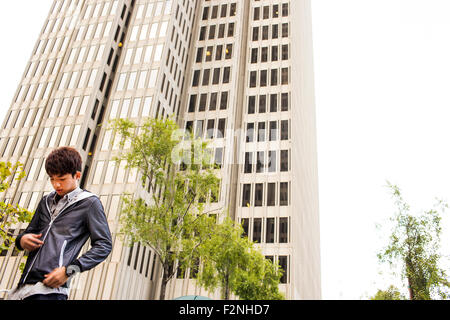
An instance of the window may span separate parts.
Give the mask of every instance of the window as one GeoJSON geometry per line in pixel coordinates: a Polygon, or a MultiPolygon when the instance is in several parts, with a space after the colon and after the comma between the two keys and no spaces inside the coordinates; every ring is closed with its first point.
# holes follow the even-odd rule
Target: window
{"type": "Polygon", "coordinates": [[[256,97],[254,96],[249,96],[248,107],[248,114],[254,114],[255,112],[256,97]]]}
{"type": "Polygon", "coordinates": [[[260,244],[261,240],[262,223],[262,219],[260,218],[254,218],[253,221],[253,241],[260,244]]]}
{"type": "Polygon", "coordinates": [[[258,112],[261,113],[265,113],[266,111],[266,107],[267,101],[266,103],[267,97],[266,95],[260,95],[259,98],[259,107],[258,112]]]}
{"type": "Polygon", "coordinates": [[[280,218],[279,223],[279,243],[288,243],[288,218],[280,218]]]}
{"type": "Polygon", "coordinates": [[[204,112],[206,108],[207,98],[207,94],[201,94],[200,96],[199,109],[198,111],[200,112],[204,112]]]}
{"type": "Polygon", "coordinates": [[[280,157],[280,170],[281,172],[285,172],[289,170],[289,150],[281,150],[280,157]]]}
{"type": "Polygon", "coordinates": [[[231,67],[225,67],[224,70],[223,78],[223,82],[224,84],[229,83],[230,79],[230,73],[231,67]]]}
{"type": "Polygon", "coordinates": [[[270,97],[270,112],[277,112],[278,100],[278,94],[271,94],[270,97]]]}
{"type": "Polygon", "coordinates": [[[281,182],[280,185],[280,206],[287,206],[288,204],[288,182],[281,182]]]}
{"type": "Polygon", "coordinates": [[[256,183],[255,186],[255,198],[254,205],[257,207],[262,206],[263,200],[263,184],[261,183],[256,183]]]}
{"type": "Polygon", "coordinates": [[[225,54],[226,52],[225,57],[225,59],[231,59],[232,56],[233,46],[232,44],[228,44],[226,47],[225,54]]]}
{"type": "Polygon", "coordinates": [[[276,170],[276,151],[269,151],[268,154],[268,172],[275,172],[276,170]]]}
{"type": "Polygon", "coordinates": [[[242,206],[245,207],[250,206],[251,187],[251,184],[245,184],[243,185],[242,202],[242,206]]]}
{"type": "Polygon", "coordinates": [[[289,58],[289,45],[285,44],[287,45],[282,45],[282,60],[288,60],[289,58]]]}
{"type": "Polygon", "coordinates": [[[215,68],[213,73],[213,77],[212,84],[215,85],[219,84],[220,78],[220,68],[215,68]]]}
{"type": "Polygon", "coordinates": [[[198,63],[202,62],[203,54],[203,52],[204,48],[202,47],[197,49],[196,63],[198,63]]]}
{"type": "Polygon", "coordinates": [[[262,87],[266,87],[267,85],[267,70],[261,70],[260,73],[260,86],[262,87]]]}
{"type": "Polygon", "coordinates": [[[280,280],[280,283],[284,284],[288,282],[288,269],[287,256],[279,256],[278,261],[279,259],[279,264],[282,270],[283,270],[283,274],[280,280]]]}
{"type": "Polygon", "coordinates": [[[281,96],[281,111],[288,111],[289,109],[289,94],[287,93],[282,93],[281,96]]]}
{"type": "Polygon", "coordinates": [[[254,123],[249,123],[247,124],[246,137],[246,142],[253,142],[254,136],[254,123]]]}
{"type": "Polygon", "coordinates": [[[250,85],[249,83],[250,88],[255,88],[256,86],[257,76],[257,72],[255,71],[251,71],[250,74],[250,85]]]}
{"type": "Polygon", "coordinates": [[[278,83],[278,69],[272,69],[271,72],[271,86],[276,86],[278,83]]]}
{"type": "Polygon", "coordinates": [[[252,154],[251,152],[247,152],[246,151],[245,156],[244,173],[252,173],[252,154]]]}
{"type": "Polygon", "coordinates": [[[241,220],[241,224],[243,228],[243,231],[242,236],[244,237],[248,237],[249,227],[249,218],[242,218],[241,220]]]}
{"type": "Polygon", "coordinates": [[[282,68],[281,71],[281,82],[284,86],[285,85],[289,83],[289,69],[287,68],[282,68]]]}
{"type": "Polygon", "coordinates": [[[268,60],[268,47],[262,47],[261,50],[261,62],[267,62],[268,60]]]}
{"type": "Polygon", "coordinates": [[[258,125],[258,142],[262,142],[265,141],[266,127],[266,123],[264,122],[259,122],[258,125]]]}
{"type": "Polygon", "coordinates": [[[195,70],[194,72],[192,85],[193,87],[197,87],[199,84],[200,70],[195,70]]]}
{"type": "Polygon", "coordinates": [[[217,92],[213,92],[215,93],[211,93],[210,100],[209,110],[212,111],[216,110],[217,106],[217,92]]]}
{"type": "Polygon", "coordinates": [[[267,186],[267,206],[275,206],[275,199],[276,187],[276,183],[268,183],[267,186]]]}
{"type": "Polygon", "coordinates": [[[253,48],[251,52],[251,63],[257,63],[258,57],[258,48],[253,48]]]}
{"type": "Polygon", "coordinates": [[[252,36],[252,41],[258,41],[259,37],[259,27],[253,27],[252,36]]]}
{"type": "Polygon", "coordinates": [[[225,129],[226,119],[222,118],[224,119],[219,119],[218,126],[217,138],[224,138],[225,134],[225,129]]]}
{"type": "Polygon", "coordinates": [[[221,93],[220,110],[224,110],[227,109],[228,101],[228,92],[223,92],[221,93]]]}
{"type": "Polygon", "coordinates": [[[266,243],[274,243],[275,237],[275,223],[274,218],[267,218],[266,229],[266,243]]]}
{"type": "Polygon", "coordinates": [[[269,128],[269,141],[276,141],[277,139],[277,121],[270,121],[269,128]]]}
{"type": "Polygon", "coordinates": [[[264,152],[262,151],[256,153],[257,156],[256,161],[256,173],[260,173],[264,172],[264,152]]]}
{"type": "Polygon", "coordinates": [[[204,69],[202,83],[203,86],[205,86],[209,85],[210,75],[210,69],[204,69]]]}
{"type": "Polygon", "coordinates": [[[288,120],[282,120],[281,123],[281,140],[288,140],[289,138],[289,124],[288,120]]]}

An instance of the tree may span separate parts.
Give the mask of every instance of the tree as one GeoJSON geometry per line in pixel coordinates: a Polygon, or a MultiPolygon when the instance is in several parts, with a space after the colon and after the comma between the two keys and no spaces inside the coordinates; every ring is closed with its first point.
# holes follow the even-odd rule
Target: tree
{"type": "Polygon", "coordinates": [[[406,300],[406,299],[395,286],[391,285],[390,285],[387,290],[378,290],[376,294],[372,297],[369,299],[374,300],[406,300]]]}
{"type": "MultiPolygon", "coordinates": [[[[33,213],[24,208],[22,208],[17,204],[13,205],[0,200],[0,252],[3,250],[8,250],[14,243],[13,235],[11,231],[15,224],[20,223],[26,223],[30,222],[33,215],[33,213]]],[[[0,162],[0,192],[6,192],[10,187],[13,181],[19,181],[25,177],[25,172],[23,169],[23,165],[19,162],[13,164],[9,162],[0,162]]]]}
{"type": "Polygon", "coordinates": [[[211,291],[220,288],[221,290],[221,298],[225,300],[230,299],[231,292],[243,299],[282,299],[283,297],[278,291],[278,285],[282,274],[280,269],[267,259],[258,251],[253,247],[253,243],[246,237],[243,237],[243,231],[242,226],[236,224],[227,216],[224,221],[215,227],[215,231],[210,239],[202,245],[201,252],[201,263],[202,267],[198,275],[197,281],[202,286],[211,291]]]}
{"type": "Polygon", "coordinates": [[[129,120],[120,119],[113,122],[112,128],[120,135],[121,154],[115,160],[120,161],[126,161],[128,168],[137,168],[141,176],[141,183],[144,189],[147,185],[152,198],[144,199],[139,196],[133,199],[131,195],[124,196],[123,201],[121,221],[121,232],[128,237],[130,243],[139,242],[152,248],[158,257],[163,269],[163,273],[160,294],[161,301],[165,298],[166,285],[176,272],[175,264],[185,271],[197,258],[199,246],[207,239],[211,232],[214,221],[204,211],[204,205],[202,201],[211,197],[217,197],[219,185],[219,180],[209,163],[207,144],[200,141],[191,144],[187,143],[187,151],[181,147],[183,135],[179,134],[177,123],[170,120],[148,119],[141,128],[129,120]],[[182,170],[177,170],[178,160],[183,162],[182,170]],[[181,151],[185,158],[176,157],[181,151]]]}
{"type": "Polygon", "coordinates": [[[449,207],[444,201],[438,201],[437,205],[432,209],[424,212],[417,216],[410,213],[410,207],[403,198],[398,187],[388,182],[388,186],[392,194],[398,212],[391,219],[393,226],[388,244],[378,255],[379,260],[383,263],[387,261],[392,268],[399,261],[402,279],[406,280],[409,292],[409,298],[412,300],[428,300],[439,297],[444,299],[448,297],[447,291],[450,286],[446,273],[443,269],[439,267],[441,256],[439,252],[441,228],[440,223],[442,218],[441,215],[449,207]]]}

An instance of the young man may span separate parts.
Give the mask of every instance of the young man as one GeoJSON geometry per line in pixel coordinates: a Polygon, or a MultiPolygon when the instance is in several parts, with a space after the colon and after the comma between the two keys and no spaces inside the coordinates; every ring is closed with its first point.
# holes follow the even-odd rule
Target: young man
{"type": "Polygon", "coordinates": [[[42,300],[67,300],[69,288],[67,280],[77,272],[87,271],[105,260],[110,253],[112,248],[111,236],[104,210],[99,198],[93,194],[78,187],[78,182],[81,176],[81,156],[74,148],[62,147],[51,152],[45,161],[45,169],[50,178],[54,191],[42,198],[30,223],[26,230],[16,238],[15,245],[20,250],[26,249],[29,253],[25,267],[17,288],[9,294],[9,299],[42,300]],[[77,259],[82,248],[89,237],[91,241],[91,249],[77,259]]]}

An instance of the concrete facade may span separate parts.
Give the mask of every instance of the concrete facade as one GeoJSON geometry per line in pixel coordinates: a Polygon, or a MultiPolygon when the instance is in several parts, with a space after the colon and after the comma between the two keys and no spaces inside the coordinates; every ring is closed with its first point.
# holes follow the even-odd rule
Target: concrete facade
{"type": "MultiPolygon", "coordinates": [[[[38,200],[52,189],[44,171],[43,160],[53,148],[65,145],[76,147],[83,157],[83,187],[99,195],[105,209],[114,240],[113,252],[103,264],[74,278],[70,299],[156,299],[159,295],[161,269],[153,251],[137,244],[130,249],[118,238],[121,194],[125,192],[148,197],[150,192],[138,184],[139,173],[111,160],[118,151],[118,144],[107,124],[109,119],[128,118],[140,123],[144,117],[176,118],[181,127],[191,130],[197,136],[210,140],[215,162],[220,164],[221,188],[219,198],[208,205],[209,211],[226,212],[243,225],[247,235],[256,242],[264,255],[285,269],[280,289],[288,299],[321,299],[317,160],[310,0],[55,0],[2,126],[0,138],[0,161],[23,162],[28,175],[20,184],[15,184],[2,198],[34,210],[38,200]]],[[[8,289],[17,283],[23,254],[12,249],[0,253],[0,289],[8,289]]],[[[196,294],[219,298],[219,294],[204,291],[189,278],[189,271],[168,283],[167,299],[189,294],[196,294]]],[[[17,235],[24,225],[13,230],[17,235]]]]}

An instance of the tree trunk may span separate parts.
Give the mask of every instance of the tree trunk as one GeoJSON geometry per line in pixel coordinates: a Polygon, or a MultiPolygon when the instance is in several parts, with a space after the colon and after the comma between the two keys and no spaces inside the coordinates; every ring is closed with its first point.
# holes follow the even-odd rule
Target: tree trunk
{"type": "Polygon", "coordinates": [[[165,296],[167,284],[169,280],[169,266],[165,264],[164,266],[163,264],[163,277],[162,279],[160,291],[160,295],[159,299],[161,300],[165,300],[165,296]]]}
{"type": "Polygon", "coordinates": [[[229,300],[230,293],[229,282],[229,275],[227,272],[225,279],[225,284],[223,289],[223,293],[222,295],[224,300],[229,300]]]}

